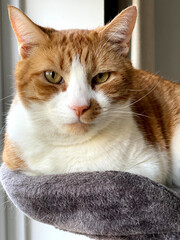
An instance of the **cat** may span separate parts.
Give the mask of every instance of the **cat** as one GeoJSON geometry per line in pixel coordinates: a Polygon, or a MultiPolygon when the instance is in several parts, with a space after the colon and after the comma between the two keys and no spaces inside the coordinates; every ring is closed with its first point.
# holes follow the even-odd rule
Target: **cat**
{"type": "Polygon", "coordinates": [[[15,71],[16,85],[16,93],[7,116],[2,159],[11,170],[19,170],[26,174],[35,175],[59,174],[83,171],[104,171],[109,170],[124,171],[145,176],[157,182],[165,184],[170,182],[180,187],[180,85],[145,71],[134,69],[128,57],[129,43],[136,20],[137,10],[135,6],[130,6],[124,10],[105,26],[90,30],[81,30],[77,29],[60,31],[39,26],[34,23],[23,13],[17,8],[9,6],[9,12],[10,20],[18,41],[20,58],[15,71]]]}

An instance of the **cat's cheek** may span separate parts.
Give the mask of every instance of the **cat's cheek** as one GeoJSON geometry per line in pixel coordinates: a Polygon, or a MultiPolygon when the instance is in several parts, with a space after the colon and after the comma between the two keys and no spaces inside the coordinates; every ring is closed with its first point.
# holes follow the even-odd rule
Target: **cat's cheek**
{"type": "Polygon", "coordinates": [[[47,117],[51,119],[51,123],[52,121],[55,125],[68,124],[72,124],[76,122],[78,122],[79,118],[76,116],[75,111],[71,109],[68,105],[67,100],[67,94],[66,92],[62,92],[53,98],[52,98],[47,105],[47,117]]]}
{"type": "Polygon", "coordinates": [[[97,102],[101,108],[102,109],[109,109],[111,106],[111,99],[107,96],[105,94],[102,90],[98,92],[94,92],[94,97],[97,102]]]}
{"type": "Polygon", "coordinates": [[[93,120],[95,120],[100,114],[102,110],[99,104],[95,99],[91,99],[90,102],[90,108],[81,116],[80,120],[81,122],[86,123],[88,124],[93,122],[93,120]]]}
{"type": "MultiPolygon", "coordinates": [[[[61,126],[69,124],[74,124],[78,122],[79,120],[77,116],[76,116],[74,112],[71,112],[66,109],[66,112],[65,110],[63,115],[62,112],[55,109],[53,110],[57,113],[52,116],[50,116],[50,118],[52,125],[56,126],[57,128],[61,128],[61,126]]],[[[63,111],[62,108],[61,110],[63,111]]]]}

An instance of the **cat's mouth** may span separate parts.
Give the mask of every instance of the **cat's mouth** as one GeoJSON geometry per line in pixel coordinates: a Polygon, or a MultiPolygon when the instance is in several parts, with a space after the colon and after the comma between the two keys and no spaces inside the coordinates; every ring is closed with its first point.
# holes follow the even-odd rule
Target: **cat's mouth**
{"type": "Polygon", "coordinates": [[[90,128],[90,124],[88,124],[84,123],[79,120],[80,121],[74,122],[76,123],[67,124],[63,125],[63,129],[69,133],[75,135],[79,135],[80,133],[80,135],[88,132],[90,128]]]}

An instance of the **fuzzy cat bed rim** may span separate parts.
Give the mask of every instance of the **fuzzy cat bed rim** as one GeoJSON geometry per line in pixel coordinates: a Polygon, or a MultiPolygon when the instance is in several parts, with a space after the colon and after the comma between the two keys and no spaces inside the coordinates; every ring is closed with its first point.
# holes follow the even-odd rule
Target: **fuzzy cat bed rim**
{"type": "Polygon", "coordinates": [[[38,221],[52,225],[60,229],[72,232],[83,234],[93,238],[104,239],[106,238],[117,239],[122,236],[138,236],[143,235],[145,240],[145,235],[149,236],[152,234],[166,234],[166,239],[168,234],[177,234],[180,240],[180,194],[175,193],[167,188],[152,181],[144,177],[135,175],[128,173],[109,171],[105,172],[77,173],[43,176],[26,176],[19,172],[14,172],[10,170],[3,164],[0,169],[0,180],[5,190],[16,207],[22,211],[28,216],[38,221]]]}

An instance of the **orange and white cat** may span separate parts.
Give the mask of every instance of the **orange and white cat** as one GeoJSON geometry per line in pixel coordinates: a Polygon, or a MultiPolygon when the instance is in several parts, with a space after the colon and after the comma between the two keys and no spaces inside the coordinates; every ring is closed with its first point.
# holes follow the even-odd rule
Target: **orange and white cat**
{"type": "Polygon", "coordinates": [[[134,69],[127,57],[129,49],[129,43],[136,19],[137,11],[135,6],[131,6],[123,11],[111,22],[105,26],[92,30],[68,30],[58,31],[53,29],[41,27],[35,24],[16,7],[9,7],[10,19],[19,44],[20,60],[17,64],[15,76],[17,90],[7,117],[3,156],[3,160],[11,170],[21,170],[25,173],[34,175],[66,173],[81,171],[104,171],[109,170],[126,171],[148,177],[160,183],[172,182],[180,187],[180,85],[166,80],[160,77],[144,71],[134,69]]]}

